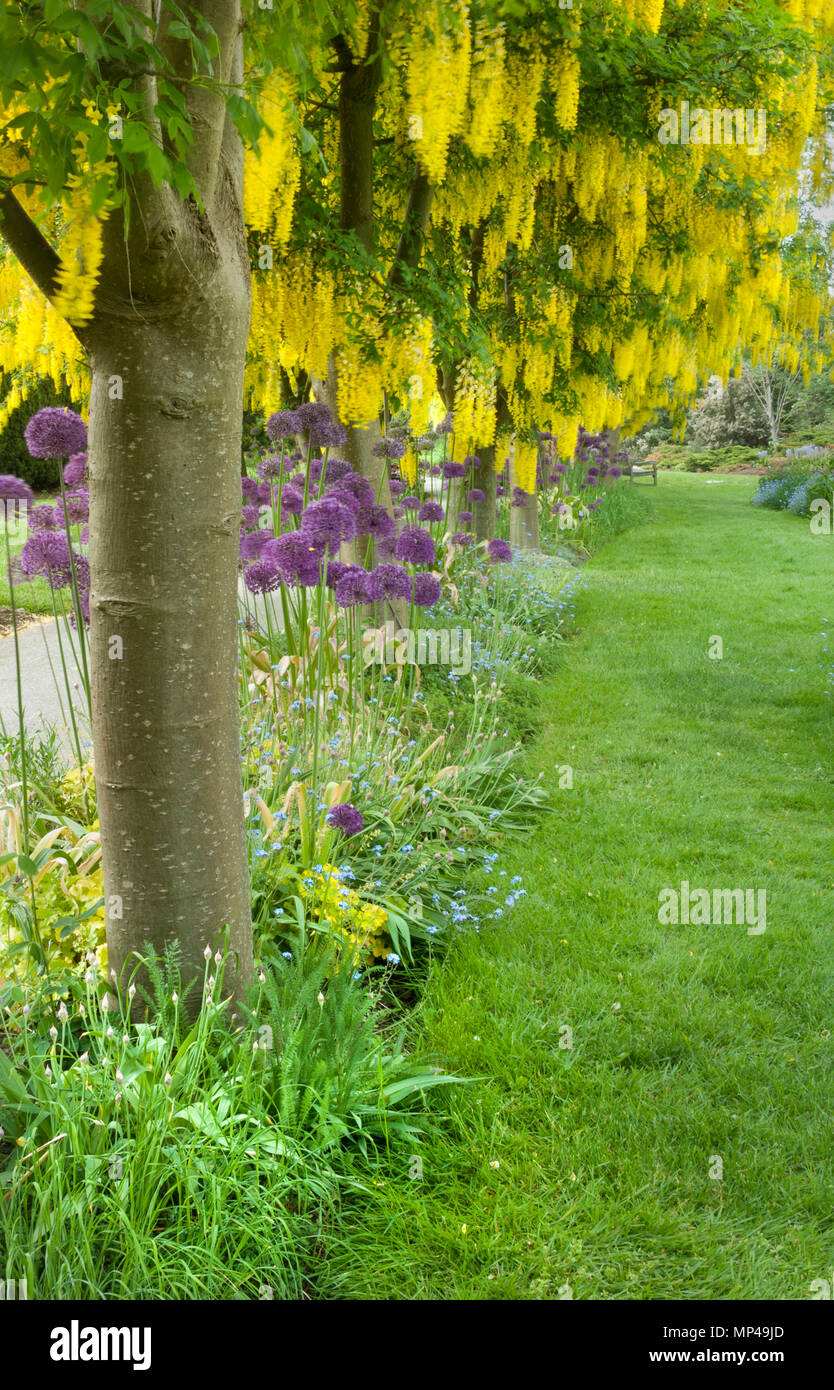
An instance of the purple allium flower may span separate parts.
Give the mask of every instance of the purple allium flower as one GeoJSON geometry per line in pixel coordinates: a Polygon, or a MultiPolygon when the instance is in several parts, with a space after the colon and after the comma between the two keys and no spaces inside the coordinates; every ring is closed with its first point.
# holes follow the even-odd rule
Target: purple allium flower
{"type": "Polygon", "coordinates": [[[60,589],[68,586],[71,582],[71,568],[70,553],[66,535],[63,531],[39,530],[30,535],[23,547],[20,556],[20,572],[27,578],[38,576],[46,578],[53,589],[60,589]]]}
{"type": "Polygon", "coordinates": [[[507,495],[507,488],[500,484],[496,484],[496,497],[502,497],[507,495]]]}
{"type": "Polygon", "coordinates": [[[324,449],[337,448],[345,444],[347,440],[347,430],[339,421],[332,421],[328,424],[315,425],[310,430],[310,440],[313,445],[324,449]]]}
{"type": "Polygon", "coordinates": [[[53,505],[49,504],[41,504],[31,508],[28,514],[28,524],[30,533],[43,530],[56,530],[59,525],[53,505]]]}
{"type": "Polygon", "coordinates": [[[412,495],[401,498],[401,504],[404,509],[410,511],[414,511],[420,509],[420,502],[419,497],[412,495]]]}
{"type": "Polygon", "coordinates": [[[320,564],[322,557],[321,549],[306,539],[298,532],[290,532],[270,540],[262,549],[262,560],[277,566],[280,576],[287,584],[313,588],[319,581],[320,564]]]}
{"type": "Polygon", "coordinates": [[[389,436],[381,439],[374,444],[372,451],[375,456],[383,458],[394,459],[399,459],[405,456],[406,450],[406,446],[404,440],[393,438],[389,436]]]}
{"type": "Polygon", "coordinates": [[[283,438],[288,438],[300,433],[303,426],[298,412],[285,409],[273,413],[266,422],[266,434],[274,442],[283,438]]]}
{"type": "Polygon", "coordinates": [[[595,478],[599,474],[600,470],[597,466],[591,466],[588,470],[588,479],[595,478]]]}
{"type": "Polygon", "coordinates": [[[441,589],[440,581],[433,575],[426,572],[415,575],[413,585],[413,600],[416,606],[426,608],[430,607],[439,600],[441,589]]]}
{"type": "Polygon", "coordinates": [[[311,503],[302,514],[299,533],[312,545],[331,554],[335,554],[342,542],[352,539],[356,533],[356,523],[353,511],[341,503],[333,494],[311,503]]]}
{"type": "MultiPolygon", "coordinates": [[[[260,516],[260,508],[256,505],[247,505],[242,508],[242,521],[245,529],[254,529],[258,527],[260,516]]],[[[56,504],[56,510],[60,515],[60,504],[56,504]]]]}
{"type": "Polygon", "coordinates": [[[582,490],[586,489],[588,485],[587,479],[578,484],[578,490],[582,490]]]}
{"type": "Polygon", "coordinates": [[[594,511],[598,508],[601,500],[597,499],[589,503],[588,511],[594,511]]]}
{"type": "Polygon", "coordinates": [[[270,505],[272,498],[272,486],[268,483],[262,483],[257,490],[256,498],[258,503],[262,506],[266,506],[270,505]]]}
{"type": "Polygon", "coordinates": [[[463,463],[466,468],[472,468],[478,470],[481,466],[481,459],[476,455],[469,455],[464,458],[463,463]]]}
{"type": "Polygon", "coordinates": [[[554,473],[561,475],[565,474],[567,470],[565,465],[560,462],[554,465],[554,473]]]}
{"type": "Polygon", "coordinates": [[[241,489],[243,498],[253,499],[257,496],[258,488],[257,480],[248,475],[241,476],[241,489]]]}
{"type": "Polygon", "coordinates": [[[87,429],[85,423],[77,413],[66,408],[56,407],[46,407],[35,413],[26,424],[24,436],[30,456],[38,458],[68,457],[87,449],[87,429]]]}
{"type": "Polygon", "coordinates": [[[22,480],[13,475],[0,475],[0,500],[24,501],[28,504],[32,503],[34,499],[32,488],[22,480]]]}
{"type": "Polygon", "coordinates": [[[539,431],[539,437],[540,441],[545,442],[550,441],[554,438],[550,431],[539,431]]]}
{"type": "Polygon", "coordinates": [[[267,542],[275,538],[269,530],[263,529],[252,531],[241,533],[239,547],[239,556],[241,560],[249,560],[259,558],[267,542]]]}
{"type": "Polygon", "coordinates": [[[436,441],[436,437],[431,431],[429,433],[415,438],[415,448],[420,452],[431,451],[436,441]]]}
{"type": "Polygon", "coordinates": [[[288,516],[300,516],[304,508],[304,499],[302,489],[296,486],[289,485],[284,488],[281,499],[282,507],[282,520],[285,513],[288,516]]]}
{"type": "Polygon", "coordinates": [[[481,503],[486,500],[486,496],[483,490],[479,488],[471,488],[467,494],[467,501],[473,504],[481,503]]]}
{"type": "Polygon", "coordinates": [[[55,511],[57,522],[61,525],[65,525],[64,512],[64,500],[66,504],[67,517],[70,525],[82,523],[88,519],[89,513],[89,492],[82,487],[72,492],[66,493],[64,499],[59,499],[55,505],[55,511]]]}
{"type": "Polygon", "coordinates": [[[563,514],[567,514],[568,510],[567,504],[560,500],[553,510],[557,513],[563,514]]]}
{"type": "Polygon", "coordinates": [[[328,563],[326,577],[326,588],[333,589],[343,575],[355,567],[353,565],[337,560],[332,560],[328,563]]]}
{"type": "Polygon", "coordinates": [[[430,475],[435,476],[439,476],[443,471],[442,465],[438,464],[432,464],[429,469],[430,475]]]}
{"type": "Polygon", "coordinates": [[[473,513],[467,510],[463,510],[458,513],[457,521],[466,525],[470,524],[473,520],[473,513]]]}
{"type": "Polygon", "coordinates": [[[507,541],[499,538],[494,538],[488,542],[487,551],[490,560],[494,563],[505,563],[512,561],[512,551],[510,546],[507,541]]]}
{"type": "Polygon", "coordinates": [[[614,465],[606,470],[605,476],[615,479],[622,477],[622,471],[618,466],[614,465]]]}
{"type": "Polygon", "coordinates": [[[435,427],[435,434],[439,436],[447,435],[453,433],[453,422],[451,413],[447,413],[443,420],[438,423],[435,427]]]}
{"type": "Polygon", "coordinates": [[[273,591],[279,588],[281,581],[281,574],[276,565],[263,560],[256,560],[245,569],[243,577],[246,588],[254,594],[261,594],[273,591]]]}
{"type": "Polygon", "coordinates": [[[368,534],[373,535],[377,540],[393,538],[396,534],[396,528],[395,521],[384,506],[380,504],[371,508],[367,529],[368,534]]]}
{"type": "Polygon", "coordinates": [[[295,412],[303,429],[308,430],[316,427],[329,426],[333,421],[332,413],[326,403],[313,400],[301,404],[295,412]]]}
{"type": "Polygon", "coordinates": [[[389,563],[380,563],[371,573],[374,578],[379,589],[379,597],[399,598],[408,599],[411,594],[411,580],[407,571],[400,565],[389,563]]]}
{"type": "Polygon", "coordinates": [[[462,464],[449,460],[443,467],[443,474],[448,479],[457,478],[461,478],[465,476],[467,471],[466,467],[462,464]]]}
{"type": "Polygon", "coordinates": [[[396,543],[396,552],[397,558],[406,562],[416,564],[433,564],[435,560],[435,546],[434,541],[430,533],[416,526],[408,526],[403,530],[396,543]]]}
{"type": "Polygon", "coordinates": [[[405,483],[399,479],[392,479],[389,484],[389,488],[392,496],[399,496],[405,491],[405,483]]]}
{"type": "Polygon", "coordinates": [[[337,482],[349,474],[353,471],[350,463],[346,460],[335,457],[327,459],[324,469],[324,474],[325,482],[328,486],[337,482]]]}
{"type": "Polygon", "coordinates": [[[352,565],[346,568],[341,574],[334,587],[334,597],[337,604],[342,607],[351,607],[369,600],[368,595],[368,572],[359,566],[352,565]]]}
{"type": "Polygon", "coordinates": [[[85,523],[82,527],[79,536],[79,543],[83,545],[88,545],[90,537],[89,524],[85,523]]]}
{"type": "Polygon", "coordinates": [[[392,513],[393,517],[397,520],[403,519],[405,515],[405,511],[404,506],[393,506],[392,513]]]}
{"type": "Polygon", "coordinates": [[[431,500],[424,503],[418,513],[418,520],[425,522],[439,522],[443,520],[445,516],[444,507],[439,503],[431,500]]]}
{"type": "Polygon", "coordinates": [[[260,460],[257,466],[257,473],[259,478],[263,481],[280,478],[282,473],[283,467],[280,454],[268,454],[260,460]]]}
{"type": "Polygon", "coordinates": [[[63,479],[66,487],[74,487],[87,482],[87,468],[88,456],[86,451],[72,455],[63,470],[63,479]]]}
{"type": "Polygon", "coordinates": [[[348,801],[337,805],[329,812],[326,818],[328,824],[339,830],[348,838],[361,832],[364,827],[364,818],[361,812],[348,801]]]}
{"type": "Polygon", "coordinates": [[[298,471],[291,475],[288,481],[290,483],[303,491],[306,484],[306,476],[304,471],[298,471]]]}
{"type": "Polygon", "coordinates": [[[472,543],[472,536],[464,531],[460,533],[456,533],[451,536],[451,542],[454,544],[464,548],[472,543]]]}
{"type": "Polygon", "coordinates": [[[511,506],[515,508],[521,508],[526,506],[529,494],[519,486],[514,486],[512,494],[511,506]]]}

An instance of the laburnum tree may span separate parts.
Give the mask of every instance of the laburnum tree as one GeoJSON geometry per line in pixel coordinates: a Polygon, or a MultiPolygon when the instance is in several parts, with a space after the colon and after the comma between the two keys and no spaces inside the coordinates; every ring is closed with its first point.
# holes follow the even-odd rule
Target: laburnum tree
{"type": "Polygon", "coordinates": [[[546,428],[569,456],[581,423],[593,430],[635,428],[661,402],[682,410],[704,373],[733,371],[745,347],[762,354],[800,316],[823,317],[825,293],[796,276],[782,250],[794,227],[797,175],[808,144],[820,180],[834,17],[823,0],[605,0],[567,7],[542,0],[430,0],[419,8],[393,0],[199,0],[39,2],[7,5],[0,22],[0,233],[9,252],[0,263],[0,365],[13,382],[0,419],[46,374],[89,404],[94,737],[110,959],[117,973],[146,939],[157,948],[177,936],[191,966],[226,932],[244,982],[252,956],[237,730],[235,621],[242,399],[271,408],[314,387],[349,429],[344,450],[388,502],[386,461],[373,447],[393,407],[408,407],[413,436],[425,431],[436,386],[453,417],[455,452],[479,455],[490,479],[475,519],[479,537],[494,527],[495,475],[511,443],[515,481],[534,497],[538,430],[546,428]],[[707,108],[765,107],[767,149],[660,143],[660,113],[684,101],[707,108]]]}

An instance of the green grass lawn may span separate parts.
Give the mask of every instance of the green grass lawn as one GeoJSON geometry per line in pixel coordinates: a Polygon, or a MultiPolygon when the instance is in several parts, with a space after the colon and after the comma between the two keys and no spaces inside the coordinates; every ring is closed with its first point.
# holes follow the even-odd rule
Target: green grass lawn
{"type": "Polygon", "coordinates": [[[834,1267],[834,1167],[832,1146],[834,946],[832,719],[823,695],[834,539],[811,536],[807,521],[749,506],[756,478],[661,474],[650,521],[613,539],[586,567],[577,609],[578,633],[560,670],[542,689],[548,721],[529,757],[550,790],[550,811],[533,837],[509,847],[495,869],[523,875],[528,895],[504,920],[459,943],[433,971],[420,1011],[421,1045],[458,1074],[481,1079],[434,1099],[435,1133],[412,1151],[422,1159],[422,1182],[408,1151],[392,1151],[369,1200],[351,1199],[314,1280],[319,1298],[550,1299],[570,1295],[575,1299],[801,1299],[834,1267]],[[658,923],[658,893],[686,879],[693,887],[766,889],[767,931],[750,936],[744,925],[666,926],[658,923]],[[707,655],[713,636],[723,639],[723,660],[707,655]],[[563,766],[573,767],[573,789],[558,786],[563,766]]]}

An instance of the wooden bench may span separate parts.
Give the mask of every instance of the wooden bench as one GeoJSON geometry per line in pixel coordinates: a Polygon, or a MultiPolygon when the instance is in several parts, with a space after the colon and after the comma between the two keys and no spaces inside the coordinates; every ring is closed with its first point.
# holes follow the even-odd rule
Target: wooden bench
{"type": "Polygon", "coordinates": [[[648,455],[642,464],[625,465],[631,480],[634,481],[635,477],[644,476],[652,478],[653,485],[657,486],[657,474],[658,460],[657,455],[648,455]]]}

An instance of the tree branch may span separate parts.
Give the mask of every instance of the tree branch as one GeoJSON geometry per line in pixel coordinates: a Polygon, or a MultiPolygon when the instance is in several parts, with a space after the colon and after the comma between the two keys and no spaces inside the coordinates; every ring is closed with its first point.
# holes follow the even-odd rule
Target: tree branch
{"type": "Polygon", "coordinates": [[[56,290],[56,280],[59,263],[58,254],[11,192],[6,190],[0,197],[0,233],[38,288],[51,300],[56,290]]]}

